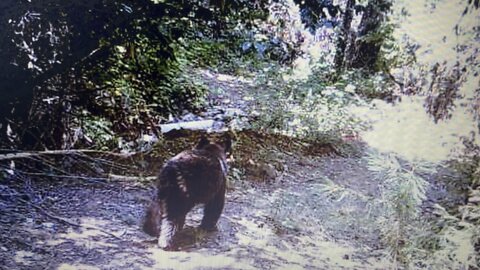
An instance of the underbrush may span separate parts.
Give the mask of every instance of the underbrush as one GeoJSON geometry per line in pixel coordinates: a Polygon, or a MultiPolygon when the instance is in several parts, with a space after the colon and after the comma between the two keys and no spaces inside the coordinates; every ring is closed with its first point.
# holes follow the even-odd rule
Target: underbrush
{"type": "MultiPolygon", "coordinates": [[[[56,77],[48,82],[40,93],[33,105],[31,120],[34,126],[31,139],[38,145],[31,147],[42,149],[60,149],[89,148],[106,150],[137,151],[152,137],[160,137],[159,124],[171,115],[182,114],[184,110],[196,111],[204,105],[207,88],[197,76],[192,76],[193,66],[187,61],[181,51],[173,46],[165,33],[150,34],[141,32],[133,37],[112,41],[106,40],[98,52],[98,60],[88,60],[76,70],[70,70],[63,75],[56,77]]],[[[148,29],[152,29],[156,22],[151,22],[148,29]]]]}
{"type": "Polygon", "coordinates": [[[255,106],[253,113],[259,116],[252,125],[254,129],[287,135],[294,137],[318,141],[327,141],[341,138],[345,136],[354,136],[360,131],[366,128],[366,124],[350,112],[349,106],[354,105],[366,104],[355,91],[357,87],[352,84],[344,82],[332,83],[325,80],[325,76],[319,73],[309,76],[307,80],[285,80],[278,75],[280,68],[274,66],[264,71],[266,80],[261,76],[256,96],[255,106]]]}
{"type": "MultiPolygon", "coordinates": [[[[441,205],[446,198],[436,202],[430,198],[431,183],[427,177],[433,175],[439,169],[438,165],[417,161],[413,163],[402,160],[392,154],[384,154],[373,152],[367,157],[369,169],[376,175],[375,182],[379,190],[378,196],[371,197],[338,185],[331,181],[327,181],[320,190],[324,193],[339,198],[347,196],[366,203],[374,221],[368,225],[379,231],[381,239],[392,261],[401,269],[477,269],[480,261],[478,250],[480,243],[480,210],[478,186],[478,159],[470,157],[463,160],[461,166],[468,169],[469,173],[459,172],[463,177],[469,178],[470,191],[466,197],[467,204],[446,208],[441,205]]],[[[447,177],[443,176],[441,181],[452,181],[447,177]]],[[[456,168],[447,168],[458,172],[458,163],[456,168]]]]}
{"type": "Polygon", "coordinates": [[[382,72],[371,74],[366,74],[360,70],[360,71],[355,70],[351,70],[343,73],[337,82],[342,84],[349,83],[354,87],[354,92],[364,99],[370,100],[373,99],[381,99],[387,101],[395,101],[396,95],[398,95],[399,87],[388,75],[382,72]]]}
{"type": "MultiPolygon", "coordinates": [[[[480,243],[480,206],[476,203],[469,203],[465,205],[459,205],[452,209],[445,209],[440,202],[432,204],[433,210],[426,210],[429,186],[430,185],[422,175],[431,174],[435,171],[433,165],[420,162],[410,163],[402,161],[391,155],[374,155],[369,158],[371,169],[378,175],[382,190],[382,197],[381,206],[384,214],[378,220],[384,242],[389,249],[392,259],[407,269],[478,269],[480,258],[477,251],[480,243]]],[[[463,166],[470,166],[474,160],[470,159],[464,161],[463,166]]],[[[471,177],[474,175],[462,173],[463,177],[471,177]]],[[[475,185],[475,181],[470,181],[470,186],[475,185]]],[[[478,161],[475,167],[478,168],[478,161]]]]}

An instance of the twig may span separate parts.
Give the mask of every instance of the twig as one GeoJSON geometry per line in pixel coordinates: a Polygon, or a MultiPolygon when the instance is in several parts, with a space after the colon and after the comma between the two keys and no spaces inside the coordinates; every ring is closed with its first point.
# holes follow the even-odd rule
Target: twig
{"type": "Polygon", "coordinates": [[[158,178],[155,176],[147,176],[143,177],[139,176],[126,176],[111,174],[109,174],[107,178],[112,180],[119,181],[136,181],[141,180],[154,181],[158,178]]]}
{"type": "Polygon", "coordinates": [[[110,179],[103,177],[91,177],[87,176],[69,175],[57,175],[45,173],[36,173],[24,172],[20,172],[23,174],[33,176],[38,176],[56,178],[74,179],[87,180],[91,182],[104,184],[110,179]]]}
{"type": "Polygon", "coordinates": [[[106,183],[110,180],[117,181],[124,181],[128,182],[142,180],[150,181],[154,181],[158,178],[155,176],[147,176],[143,177],[139,176],[126,176],[111,174],[109,174],[105,177],[92,177],[88,176],[68,175],[58,175],[46,173],[34,173],[22,171],[20,171],[23,175],[38,176],[56,178],[74,179],[87,180],[91,182],[97,183],[101,183],[105,184],[106,183]]]}
{"type": "Polygon", "coordinates": [[[79,228],[83,228],[92,230],[96,230],[120,240],[124,240],[122,238],[118,236],[103,229],[93,225],[79,224],[72,222],[62,217],[57,216],[49,212],[41,207],[23,199],[19,198],[16,198],[20,201],[26,204],[28,204],[40,211],[49,218],[54,219],[68,225],[79,228]]]}
{"type": "Polygon", "coordinates": [[[61,155],[80,154],[91,153],[104,154],[126,158],[131,156],[135,153],[128,154],[124,154],[112,152],[95,150],[84,149],[81,149],[77,150],[52,150],[32,152],[24,152],[12,153],[4,154],[0,155],[0,161],[4,160],[8,160],[34,157],[44,155],[61,155]]]}

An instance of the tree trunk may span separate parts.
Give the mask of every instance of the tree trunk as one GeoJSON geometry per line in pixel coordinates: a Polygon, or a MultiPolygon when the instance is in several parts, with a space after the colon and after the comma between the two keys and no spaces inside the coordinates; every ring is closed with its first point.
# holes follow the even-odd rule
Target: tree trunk
{"type": "Polygon", "coordinates": [[[343,72],[345,65],[345,55],[348,42],[351,30],[351,23],[353,19],[353,10],[355,6],[355,0],[348,0],[346,4],[344,15],[343,17],[342,24],[339,36],[337,40],[337,48],[334,61],[335,69],[337,77],[343,72]]]}
{"type": "Polygon", "coordinates": [[[376,35],[376,32],[380,30],[386,14],[390,9],[391,3],[387,0],[370,0],[365,9],[359,27],[357,38],[352,49],[345,58],[349,60],[345,63],[347,68],[362,69],[369,72],[373,72],[377,71],[376,63],[383,41],[382,37],[371,38],[371,35],[376,35]]]}

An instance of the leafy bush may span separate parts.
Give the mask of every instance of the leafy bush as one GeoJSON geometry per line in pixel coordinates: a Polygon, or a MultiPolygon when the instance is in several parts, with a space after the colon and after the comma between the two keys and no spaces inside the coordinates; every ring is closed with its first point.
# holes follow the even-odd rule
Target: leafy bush
{"type": "MultiPolygon", "coordinates": [[[[392,259],[409,269],[476,269],[480,260],[477,250],[480,243],[480,206],[477,202],[461,206],[456,210],[448,210],[438,204],[434,205],[433,215],[426,217],[421,205],[426,198],[426,191],[429,184],[419,175],[426,173],[431,174],[434,170],[431,164],[418,162],[413,164],[402,161],[392,155],[371,154],[369,158],[369,169],[376,172],[380,184],[381,200],[375,203],[381,210],[377,223],[381,231],[384,242],[389,249],[392,259]]],[[[473,191],[471,195],[475,196],[473,191]]]]}
{"type": "Polygon", "coordinates": [[[468,205],[459,207],[460,213],[456,215],[452,214],[440,205],[436,205],[435,213],[438,218],[434,224],[433,229],[435,233],[431,235],[429,241],[437,244],[432,248],[423,250],[423,252],[415,256],[415,263],[419,265],[427,265],[436,269],[477,269],[480,262],[480,257],[478,253],[478,248],[480,244],[480,205],[468,205]],[[421,254],[425,256],[417,256],[421,254]]]}
{"type": "Polygon", "coordinates": [[[104,150],[108,150],[117,147],[118,143],[118,139],[112,129],[112,123],[105,119],[97,116],[93,116],[84,111],[84,116],[81,122],[74,124],[73,133],[67,142],[72,145],[78,144],[82,144],[87,145],[95,144],[98,149],[104,150]]]}
{"type": "MultiPolygon", "coordinates": [[[[200,107],[207,89],[191,75],[190,67],[183,61],[179,61],[174,47],[166,41],[138,34],[134,40],[116,45],[112,47],[110,58],[105,62],[100,63],[94,68],[86,72],[86,80],[85,85],[89,88],[99,89],[97,93],[89,97],[89,102],[80,99],[75,109],[80,119],[76,119],[81,125],[73,125],[81,129],[84,134],[89,134],[89,125],[93,123],[104,123],[109,129],[109,134],[114,137],[108,140],[124,140],[128,142],[134,142],[144,134],[156,134],[157,125],[170,114],[180,113],[184,110],[194,110],[200,107]],[[88,118],[85,115],[82,111],[87,111],[88,118]]],[[[107,142],[92,140],[91,143],[84,141],[88,145],[94,145],[101,147],[107,142]]],[[[70,132],[74,132],[74,127],[70,132]]]]}
{"type": "Polygon", "coordinates": [[[238,43],[235,39],[229,40],[216,40],[208,38],[192,38],[181,38],[178,43],[174,45],[178,52],[179,58],[179,62],[189,66],[204,67],[211,67],[223,71],[233,71],[235,66],[233,63],[240,57],[239,51],[234,44],[238,43]]]}
{"type": "Polygon", "coordinates": [[[355,92],[363,98],[372,99],[376,98],[390,101],[395,99],[395,92],[396,87],[390,78],[384,73],[366,74],[361,71],[347,71],[343,73],[337,82],[337,84],[350,84],[355,87],[355,92]]]}
{"type": "MultiPolygon", "coordinates": [[[[335,85],[328,86],[321,76],[311,76],[305,81],[286,81],[278,77],[266,82],[263,86],[264,92],[268,93],[263,98],[261,94],[257,100],[257,110],[260,116],[254,124],[254,127],[259,129],[282,133],[292,136],[314,139],[332,137],[338,138],[343,134],[349,134],[358,132],[365,127],[362,122],[350,113],[348,106],[352,104],[357,104],[362,102],[355,92],[355,87],[349,84],[343,85],[339,83],[335,85]]],[[[275,68],[271,71],[275,72],[275,68]]]]}

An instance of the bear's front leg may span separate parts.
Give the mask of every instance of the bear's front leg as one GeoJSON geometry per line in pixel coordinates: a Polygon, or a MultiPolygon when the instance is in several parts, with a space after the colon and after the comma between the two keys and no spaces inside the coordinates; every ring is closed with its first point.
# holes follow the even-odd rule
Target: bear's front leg
{"type": "Polygon", "coordinates": [[[200,228],[211,231],[216,229],[216,225],[219,219],[224,207],[225,197],[225,184],[212,200],[207,203],[204,208],[204,215],[201,223],[200,228]]]}

